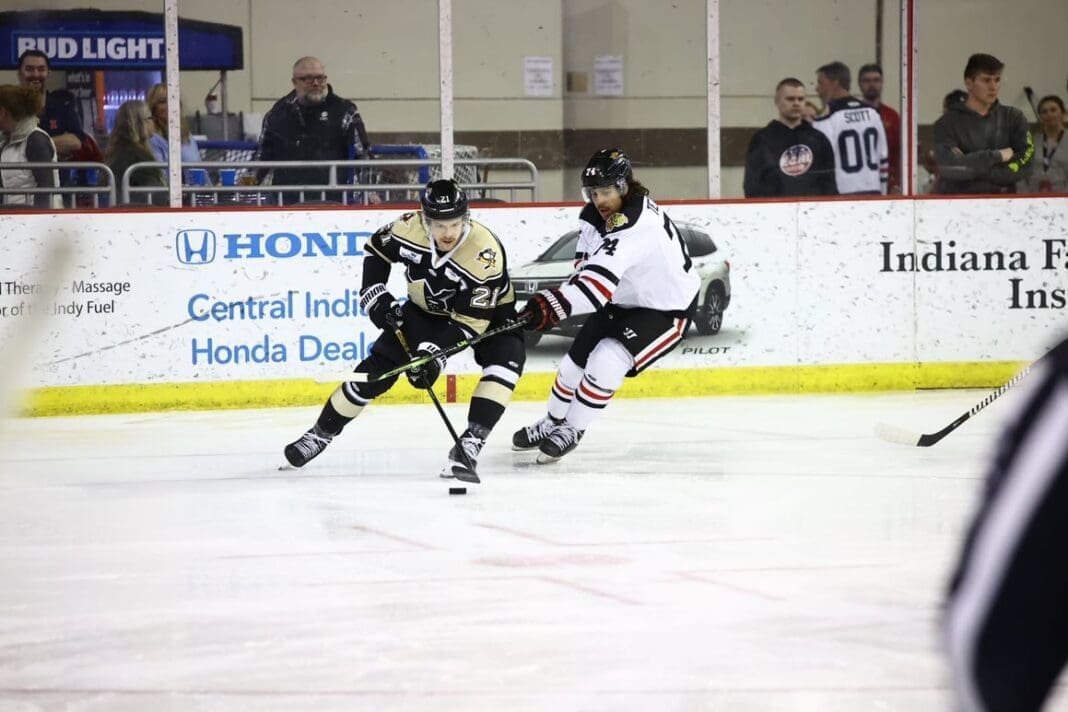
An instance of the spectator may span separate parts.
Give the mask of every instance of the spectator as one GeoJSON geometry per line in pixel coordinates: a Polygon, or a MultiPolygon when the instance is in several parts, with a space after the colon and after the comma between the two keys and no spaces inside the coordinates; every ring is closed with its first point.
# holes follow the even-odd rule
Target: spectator
{"type": "MultiPolygon", "coordinates": [[[[39,126],[38,114],[44,102],[44,96],[33,88],[3,84],[0,88],[0,188],[30,188],[57,187],[59,183],[58,169],[52,168],[18,168],[16,164],[30,162],[57,162],[57,150],[51,138],[39,126]]],[[[62,207],[62,202],[59,194],[40,193],[32,194],[12,194],[4,193],[0,202],[4,205],[23,205],[47,209],[58,209],[62,207]]]]}
{"type": "Polygon", "coordinates": [[[998,450],[988,470],[984,492],[962,547],[944,615],[947,648],[959,710],[1007,710],[1036,712],[1042,708],[1068,658],[1068,571],[1063,558],[1068,542],[1065,514],[1068,510],[1068,369],[1068,340],[1041,358],[1021,386],[1020,402],[998,442],[998,450]]]}
{"type": "Polygon", "coordinates": [[[821,113],[821,109],[815,103],[810,100],[806,100],[803,105],[802,112],[803,119],[811,124],[821,113]]]}
{"type": "MultiPolygon", "coordinates": [[[[59,161],[80,161],[103,162],[103,156],[95,140],[84,132],[76,98],[71,92],[64,90],[47,91],[46,84],[51,69],[47,55],[39,50],[31,49],[23,52],[18,58],[18,76],[20,85],[36,90],[45,97],[43,108],[39,115],[41,128],[51,136],[56,149],[59,161]]],[[[84,171],[62,170],[60,174],[61,186],[89,184],[84,171]]]]}
{"type": "Polygon", "coordinates": [[[774,101],[779,113],[778,118],[769,122],[766,127],[755,133],[748,147],[744,180],[745,197],[770,197],[828,195],[837,195],[834,155],[833,150],[826,137],[803,119],[805,96],[804,84],[799,80],[791,77],[781,80],[776,88],[774,101]]]}
{"type": "MultiPolygon", "coordinates": [[[[148,141],[156,161],[169,162],[167,85],[160,83],[153,86],[147,95],[147,102],[153,121],[153,133],[148,141]]],[[[180,135],[181,157],[182,163],[202,161],[198,144],[192,136],[185,115],[180,115],[180,135]]]]}
{"type": "MultiPolygon", "coordinates": [[[[153,130],[153,120],[146,103],[138,100],[124,102],[117,111],[107,147],[106,160],[114,175],[117,184],[121,186],[127,170],[135,163],[156,161],[150,146],[150,140],[153,130]]],[[[134,187],[162,187],[166,185],[162,171],[158,168],[141,168],[131,173],[129,186],[134,187]]],[[[126,200],[131,203],[150,203],[156,205],[166,205],[169,199],[164,190],[151,193],[131,193],[126,200]]]]}
{"type": "Polygon", "coordinates": [[[827,108],[827,113],[814,121],[812,125],[826,135],[835,152],[837,188],[840,194],[885,194],[887,190],[888,155],[885,129],[877,111],[849,94],[851,79],[850,69],[844,64],[836,61],[820,67],[817,71],[817,92],[827,108]]]}
{"type": "MultiPolygon", "coordinates": [[[[939,172],[934,150],[919,144],[918,151],[922,165],[929,175],[929,179],[918,189],[920,194],[933,194],[938,192],[937,187],[939,172]]],[[[967,98],[967,93],[959,89],[954,89],[945,95],[942,106],[942,115],[949,111],[949,107],[955,104],[964,102],[967,98]]]]}
{"type": "Polygon", "coordinates": [[[85,136],[74,96],[66,90],[46,91],[46,83],[51,69],[47,55],[39,50],[30,49],[23,52],[18,59],[18,70],[19,82],[23,86],[35,89],[45,97],[43,109],[40,115],[42,128],[51,136],[60,160],[68,160],[70,155],[81,148],[85,136]]]}
{"type": "Polygon", "coordinates": [[[1041,134],[1039,145],[1041,149],[1042,161],[1037,163],[1026,184],[1028,192],[1068,192],[1068,140],[1065,140],[1065,105],[1058,96],[1050,95],[1042,98],[1036,106],[1040,122],[1041,134]]]}
{"type": "Polygon", "coordinates": [[[934,123],[935,156],[939,169],[938,192],[944,194],[1016,193],[1016,183],[1027,179],[1032,167],[1034,147],[1027,123],[1021,111],[999,103],[998,97],[1004,64],[994,56],[986,54],[974,54],[968,59],[964,72],[964,81],[968,96],[964,102],[950,105],[949,110],[934,123]]]}
{"type": "MultiPolygon", "coordinates": [[[[277,101],[263,118],[256,160],[280,161],[347,160],[353,158],[370,158],[369,141],[363,121],[355,104],[336,95],[328,83],[324,65],[316,57],[303,57],[294,64],[292,77],[293,91],[277,101]]],[[[273,169],[273,185],[323,185],[329,183],[329,171],[325,168],[287,168],[273,169]]],[[[310,199],[341,200],[341,193],[320,191],[306,195],[310,199]]],[[[282,204],[298,202],[301,198],[299,191],[282,193],[282,204]]],[[[344,178],[344,171],[339,169],[337,177],[339,182],[344,178]]],[[[378,202],[374,197],[369,202],[378,202]]]]}
{"type": "Polygon", "coordinates": [[[858,86],[865,101],[876,108],[882,120],[886,134],[888,154],[888,194],[900,194],[902,190],[900,167],[900,152],[901,120],[898,112],[882,102],[883,74],[880,64],[870,63],[862,66],[858,73],[858,86]]]}

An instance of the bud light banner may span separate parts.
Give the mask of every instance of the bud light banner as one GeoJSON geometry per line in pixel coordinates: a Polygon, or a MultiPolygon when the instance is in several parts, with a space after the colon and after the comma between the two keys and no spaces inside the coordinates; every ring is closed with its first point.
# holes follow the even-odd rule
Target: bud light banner
{"type": "MultiPolygon", "coordinates": [[[[29,11],[0,13],[0,68],[16,68],[19,56],[26,50],[44,51],[54,69],[164,69],[166,62],[164,19],[159,13],[88,10],[66,11],[29,11]]],[[[182,70],[230,70],[243,68],[242,31],[240,27],[209,22],[179,19],[179,63],[182,70]]]]}

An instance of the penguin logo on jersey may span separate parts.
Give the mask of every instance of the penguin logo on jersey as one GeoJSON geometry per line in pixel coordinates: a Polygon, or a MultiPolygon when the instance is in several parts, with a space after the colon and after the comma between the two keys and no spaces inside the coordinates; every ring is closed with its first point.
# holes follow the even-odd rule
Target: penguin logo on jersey
{"type": "Polygon", "coordinates": [[[809,146],[802,144],[796,144],[786,149],[781,155],[779,161],[780,170],[787,176],[796,177],[805,174],[812,166],[814,159],[813,152],[809,146]]]}
{"type": "Polygon", "coordinates": [[[478,262],[482,263],[484,271],[493,268],[496,264],[496,252],[490,248],[485,248],[479,252],[476,258],[478,262]]]}
{"type": "Polygon", "coordinates": [[[606,220],[606,232],[610,232],[624,226],[630,222],[627,216],[622,213],[615,213],[606,220]]]}
{"type": "Polygon", "coordinates": [[[449,313],[451,310],[451,301],[456,294],[456,290],[447,289],[443,289],[436,291],[423,279],[423,297],[428,311],[436,313],[449,313]]]}

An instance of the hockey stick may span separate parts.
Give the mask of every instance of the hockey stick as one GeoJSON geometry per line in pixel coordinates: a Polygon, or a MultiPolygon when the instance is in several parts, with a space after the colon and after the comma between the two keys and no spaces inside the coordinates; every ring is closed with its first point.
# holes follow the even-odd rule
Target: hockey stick
{"type": "MultiPolygon", "coordinates": [[[[428,384],[425,388],[454,442],[457,449],[467,464],[467,468],[455,466],[452,469],[453,476],[459,481],[474,483],[480,483],[480,479],[477,474],[473,463],[461,444],[459,438],[433,390],[432,385],[428,384]]],[[[406,338],[399,328],[394,331],[397,338],[406,355],[411,357],[406,338]]],[[[435,358],[439,358],[443,354],[439,353],[426,359],[414,359],[424,364],[435,358]]]]}
{"type": "Polygon", "coordinates": [[[444,349],[437,355],[429,355],[413,359],[406,363],[381,373],[376,374],[361,372],[348,372],[341,374],[328,374],[315,377],[315,381],[319,383],[335,383],[340,382],[373,383],[387,379],[423,365],[441,356],[448,357],[491,337],[521,328],[525,322],[519,320],[507,322],[501,326],[490,329],[470,339],[463,339],[444,349]]]}
{"type": "Polygon", "coordinates": [[[12,323],[11,328],[0,342],[0,421],[17,410],[17,397],[19,377],[30,371],[30,365],[47,321],[49,321],[48,304],[53,295],[57,294],[60,284],[74,267],[77,253],[75,239],[68,231],[61,231],[44,249],[38,261],[39,271],[33,278],[39,287],[12,323]]]}
{"type": "Polygon", "coordinates": [[[966,412],[942,429],[934,433],[924,434],[916,434],[889,424],[879,423],[875,426],[875,433],[881,438],[890,442],[911,446],[924,447],[929,447],[937,443],[987,406],[1025,377],[1037,361],[1026,367],[966,412]]]}

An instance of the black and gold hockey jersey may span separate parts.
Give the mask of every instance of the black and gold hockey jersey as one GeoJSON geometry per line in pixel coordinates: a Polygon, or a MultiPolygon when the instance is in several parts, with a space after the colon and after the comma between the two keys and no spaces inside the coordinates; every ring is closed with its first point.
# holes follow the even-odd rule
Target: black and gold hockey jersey
{"type": "Polygon", "coordinates": [[[431,315],[450,318],[463,333],[463,339],[483,333],[501,313],[511,314],[514,308],[515,294],[508,275],[506,253],[499,239],[493,232],[477,221],[470,221],[454,248],[445,253],[439,252],[419,212],[407,213],[375,233],[365,245],[369,257],[365,260],[363,286],[364,290],[376,283],[385,281],[390,263],[404,265],[408,295],[412,303],[431,315]],[[372,255],[385,262],[384,274],[373,268],[372,255]]]}

